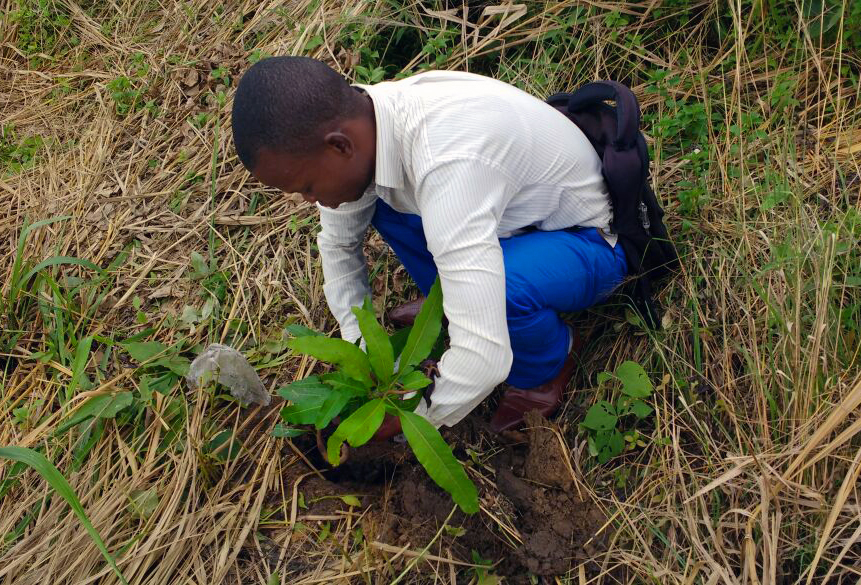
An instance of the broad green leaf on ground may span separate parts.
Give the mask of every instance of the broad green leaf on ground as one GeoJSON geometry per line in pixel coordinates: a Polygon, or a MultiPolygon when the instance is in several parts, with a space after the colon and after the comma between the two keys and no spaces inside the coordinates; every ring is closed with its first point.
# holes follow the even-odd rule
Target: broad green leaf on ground
{"type": "Polygon", "coordinates": [[[113,557],[108,551],[102,539],[89,520],[84,509],[74,491],[68,482],[55,466],[42,454],[27,448],[15,446],[0,447],[0,456],[26,464],[40,474],[48,483],[69,505],[101,552],[103,556],[123,584],[128,585],[128,583],[117,566],[113,557]]]}
{"type": "Polygon", "coordinates": [[[415,390],[423,388],[432,383],[432,380],[426,376],[422,371],[414,370],[399,378],[399,381],[405,389],[415,390]]]}
{"type": "Polygon", "coordinates": [[[203,452],[222,462],[228,461],[236,457],[241,452],[241,443],[235,439],[232,430],[223,430],[217,434],[209,441],[204,446],[203,452]]]}
{"type": "Polygon", "coordinates": [[[131,392],[127,391],[123,391],[115,394],[101,394],[91,397],[80,407],[76,410],[71,418],[57,428],[56,433],[59,434],[80,423],[92,417],[103,418],[114,418],[119,412],[133,403],[133,396],[131,392]]]}
{"type": "Polygon", "coordinates": [[[281,423],[279,423],[274,426],[272,433],[272,436],[278,438],[290,438],[294,437],[299,436],[308,432],[307,430],[299,428],[295,428],[287,426],[281,423]]]}
{"type": "Polygon", "coordinates": [[[419,313],[416,318],[400,357],[399,367],[403,369],[416,365],[426,358],[432,350],[440,332],[443,317],[442,292],[439,276],[435,282],[419,313]]]}
{"type": "Polygon", "coordinates": [[[174,354],[157,359],[150,363],[149,365],[156,366],[161,366],[182,377],[187,376],[190,368],[190,359],[174,354]]]}
{"type": "Polygon", "coordinates": [[[616,425],[618,418],[616,411],[612,404],[606,401],[599,401],[588,410],[584,419],[580,424],[585,428],[598,431],[613,429],[616,425]]]}
{"type": "Polygon", "coordinates": [[[652,385],[645,371],[638,363],[629,360],[622,363],[616,370],[615,374],[622,383],[622,393],[635,398],[644,398],[652,394],[653,389],[652,385]]]}
{"type": "Polygon", "coordinates": [[[361,507],[361,503],[358,497],[354,495],[349,494],[339,497],[343,502],[349,506],[354,507],[361,507]]]}
{"type": "Polygon", "coordinates": [[[594,436],[590,436],[588,440],[590,454],[598,458],[599,463],[605,463],[614,457],[622,453],[624,449],[624,439],[621,433],[615,429],[610,430],[596,432],[594,436]]]}
{"type": "Polygon", "coordinates": [[[327,444],[327,453],[329,461],[332,465],[338,465],[340,461],[341,444],[346,440],[352,447],[358,447],[368,442],[383,422],[385,411],[385,404],[383,399],[375,399],[365,404],[340,423],[336,430],[329,438],[327,444]]]}
{"type": "Polygon", "coordinates": [[[346,392],[333,391],[320,407],[315,423],[316,429],[322,429],[329,425],[333,418],[339,415],[342,410],[353,397],[353,395],[346,392]]]}
{"type": "Polygon", "coordinates": [[[155,488],[150,488],[146,490],[134,490],[129,495],[130,510],[133,515],[142,520],[146,520],[150,518],[157,508],[159,501],[158,495],[155,488]]]}
{"type": "Polygon", "coordinates": [[[281,387],[277,391],[279,395],[295,404],[306,404],[320,406],[333,391],[330,385],[323,383],[319,376],[313,375],[301,380],[296,381],[281,387]]]}
{"type": "Polygon", "coordinates": [[[316,331],[305,326],[297,324],[292,324],[285,327],[284,331],[291,335],[295,337],[310,336],[324,336],[324,334],[316,331]]]}
{"type": "Polygon", "coordinates": [[[146,342],[127,342],[120,345],[129,353],[132,358],[141,363],[146,362],[154,357],[158,355],[162,355],[169,349],[164,344],[154,341],[146,342]]]}
{"type": "Polygon", "coordinates": [[[634,400],[630,406],[630,411],[639,419],[645,418],[650,415],[653,411],[652,407],[647,404],[641,400],[634,400]]]}
{"type": "Polygon", "coordinates": [[[465,513],[474,514],[479,510],[476,486],[469,480],[463,467],[453,454],[450,448],[445,442],[437,429],[421,416],[411,412],[401,411],[399,416],[403,432],[416,457],[430,476],[438,485],[451,494],[454,501],[465,513]]]}
{"type": "Polygon", "coordinates": [[[370,364],[367,355],[358,347],[344,340],[315,336],[304,336],[290,340],[289,347],[295,351],[312,356],[319,360],[339,366],[342,371],[349,376],[369,385],[373,383],[370,376],[370,364]]]}
{"type": "Polygon", "coordinates": [[[322,381],[333,388],[336,392],[344,392],[348,393],[352,396],[361,396],[367,394],[368,388],[363,383],[348,376],[340,372],[331,372],[321,376],[322,381]]]}
{"type": "Polygon", "coordinates": [[[358,321],[359,327],[367,348],[367,355],[371,366],[378,381],[383,384],[388,384],[392,378],[394,366],[394,358],[392,346],[389,340],[389,336],[377,320],[373,312],[353,306],[352,311],[358,321]]]}

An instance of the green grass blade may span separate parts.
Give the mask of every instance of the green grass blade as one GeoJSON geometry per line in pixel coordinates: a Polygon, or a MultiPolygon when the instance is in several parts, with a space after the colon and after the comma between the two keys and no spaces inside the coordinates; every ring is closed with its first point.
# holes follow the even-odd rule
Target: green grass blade
{"type": "Polygon", "coordinates": [[[24,463],[38,472],[59,495],[65,499],[101,552],[122,583],[129,585],[117,566],[113,557],[108,551],[100,536],[89,520],[84,509],[74,491],[65,478],[53,464],[43,455],[31,449],[15,446],[0,447],[0,456],[16,461],[24,463]]]}
{"type": "Polygon", "coordinates": [[[11,282],[12,286],[9,299],[13,304],[17,297],[17,286],[23,261],[23,254],[26,241],[30,233],[49,224],[70,219],[72,216],[60,216],[39,221],[29,225],[25,225],[20,234],[11,276],[11,282]]]}
{"type": "Polygon", "coordinates": [[[369,361],[378,381],[383,384],[389,383],[393,375],[394,365],[394,355],[392,345],[386,332],[377,320],[372,311],[354,306],[351,310],[357,318],[359,327],[366,344],[369,361]]]}
{"type": "Polygon", "coordinates": [[[19,284],[25,283],[33,276],[48,267],[59,265],[79,265],[101,273],[102,269],[92,262],[88,260],[75,257],[61,256],[55,256],[47,259],[41,262],[25,274],[20,280],[19,284]]]}
{"type": "Polygon", "coordinates": [[[73,362],[72,374],[70,382],[66,390],[66,403],[73,397],[83,375],[89,357],[93,339],[92,337],[85,337],[79,341],[77,345],[73,362]]]}
{"type": "Polygon", "coordinates": [[[411,412],[401,411],[399,415],[403,432],[415,455],[435,483],[451,494],[452,498],[465,513],[474,514],[479,510],[477,490],[475,486],[469,479],[463,467],[455,457],[437,429],[421,416],[411,412]]]}
{"type": "Polygon", "coordinates": [[[400,356],[399,369],[404,370],[410,366],[417,365],[429,355],[439,335],[443,316],[442,293],[439,276],[436,280],[416,319],[400,356]]]}

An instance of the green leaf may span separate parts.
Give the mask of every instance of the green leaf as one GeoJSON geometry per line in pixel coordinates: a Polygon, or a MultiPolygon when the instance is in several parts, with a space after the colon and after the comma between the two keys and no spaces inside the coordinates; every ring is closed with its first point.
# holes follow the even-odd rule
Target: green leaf
{"type": "Polygon", "coordinates": [[[639,419],[643,419],[650,415],[653,411],[652,407],[647,404],[641,400],[637,399],[632,402],[630,406],[631,412],[639,419]]]}
{"type": "Polygon", "coordinates": [[[320,408],[321,404],[307,404],[299,405],[295,404],[282,408],[280,412],[283,421],[290,424],[311,425],[316,423],[317,418],[320,408]]]}
{"type": "Polygon", "coordinates": [[[101,273],[101,268],[88,260],[72,257],[59,256],[47,259],[41,262],[22,277],[19,282],[22,285],[28,282],[31,277],[48,267],[58,265],[79,265],[93,270],[97,272],[101,273]]]}
{"type": "Polygon", "coordinates": [[[91,397],[80,407],[76,410],[73,416],[66,422],[59,426],[55,432],[57,434],[61,434],[70,428],[92,417],[109,419],[115,417],[119,412],[133,403],[133,396],[131,392],[127,391],[123,391],[115,394],[102,394],[91,397]]]}
{"type": "Polygon", "coordinates": [[[303,429],[294,428],[286,426],[281,423],[279,423],[274,426],[272,433],[272,436],[278,438],[290,438],[294,437],[299,436],[306,433],[307,431],[303,429]]]}
{"type": "Polygon", "coordinates": [[[147,342],[127,342],[120,345],[128,352],[133,359],[141,363],[147,362],[157,355],[164,354],[168,348],[163,343],[153,341],[147,342]]]}
{"type": "Polygon", "coordinates": [[[624,449],[624,438],[618,430],[614,429],[609,431],[600,431],[595,434],[594,439],[594,452],[590,444],[590,451],[596,453],[599,463],[605,463],[614,457],[622,453],[624,449]]]}
{"type": "Polygon", "coordinates": [[[476,486],[469,480],[463,467],[453,454],[450,447],[446,444],[439,432],[433,425],[421,416],[411,412],[401,411],[399,416],[403,432],[416,457],[436,484],[451,494],[454,501],[466,514],[474,514],[479,510],[476,486]]]}
{"type": "Polygon", "coordinates": [[[327,453],[329,461],[332,465],[338,465],[340,461],[340,452],[342,443],[346,440],[352,447],[358,447],[368,442],[383,422],[385,411],[385,404],[383,399],[375,399],[363,405],[343,421],[329,438],[327,444],[327,453]]]}
{"type": "Polygon", "coordinates": [[[187,376],[190,366],[190,359],[174,354],[160,358],[150,363],[149,365],[162,367],[182,377],[187,376]]]}
{"type": "Polygon", "coordinates": [[[350,393],[333,391],[323,403],[319,409],[317,417],[315,421],[315,427],[318,429],[323,429],[336,417],[353,397],[350,393]]]}
{"type": "Polygon", "coordinates": [[[390,336],[389,340],[392,346],[395,358],[399,357],[405,345],[413,326],[408,326],[397,331],[390,336]]]}
{"type": "Polygon", "coordinates": [[[440,332],[443,314],[442,297],[442,291],[439,276],[436,280],[416,319],[400,356],[399,368],[403,369],[416,365],[426,358],[432,350],[440,332]]]}
{"type": "Polygon", "coordinates": [[[66,390],[66,401],[70,400],[74,395],[75,391],[79,385],[85,370],[93,340],[93,337],[86,337],[78,341],[73,362],[72,375],[69,385],[66,390]]]}
{"type": "Polygon", "coordinates": [[[361,503],[358,497],[349,494],[339,497],[343,502],[349,506],[354,507],[361,507],[361,503]]]}
{"type": "Polygon", "coordinates": [[[319,360],[337,365],[347,375],[369,385],[373,384],[370,375],[370,364],[367,355],[358,347],[344,340],[314,336],[303,336],[291,340],[288,346],[295,351],[315,357],[319,360]]]}
{"type": "Polygon", "coordinates": [[[426,376],[422,371],[414,370],[409,372],[405,375],[399,378],[399,381],[405,389],[415,390],[423,388],[431,384],[432,380],[426,376]]]}
{"type": "Polygon", "coordinates": [[[117,566],[112,555],[108,551],[102,539],[89,520],[84,509],[71,486],[55,466],[42,454],[27,448],[15,446],[0,447],[0,456],[23,463],[31,467],[45,479],[48,483],[69,505],[101,552],[103,556],[123,584],[128,585],[128,583],[117,566]]]}
{"type": "Polygon", "coordinates": [[[285,327],[284,331],[291,335],[295,337],[312,336],[324,336],[324,334],[311,329],[302,325],[296,324],[292,324],[285,327]]]}
{"type": "Polygon", "coordinates": [[[203,452],[222,462],[228,461],[239,455],[241,448],[241,444],[234,438],[232,430],[223,430],[217,434],[208,442],[204,445],[203,452]]]}
{"type": "Polygon", "coordinates": [[[331,372],[321,376],[322,381],[326,384],[332,387],[335,391],[342,392],[346,392],[353,396],[361,396],[366,395],[368,391],[368,387],[361,382],[347,376],[340,372],[331,372]]]}
{"type": "Polygon", "coordinates": [[[134,490],[129,495],[131,513],[136,517],[142,520],[148,520],[158,507],[159,499],[155,488],[150,488],[146,490],[134,490]]]}
{"type": "Polygon", "coordinates": [[[359,327],[366,344],[368,359],[378,381],[387,385],[392,379],[394,367],[394,360],[393,349],[386,332],[377,320],[373,312],[353,306],[352,311],[357,318],[359,327]]]}
{"type": "Polygon", "coordinates": [[[304,379],[293,382],[282,387],[277,390],[279,395],[295,404],[306,404],[320,406],[333,391],[331,386],[323,383],[319,376],[313,375],[304,379]]]}
{"type": "Polygon", "coordinates": [[[629,360],[624,362],[617,368],[615,373],[622,383],[622,393],[635,398],[644,398],[650,396],[653,391],[653,387],[644,370],[638,363],[629,360]]]}
{"type": "Polygon", "coordinates": [[[21,273],[24,255],[24,249],[30,233],[40,228],[53,223],[71,219],[71,215],[59,216],[38,221],[29,225],[25,222],[19,237],[15,257],[13,264],[10,281],[10,290],[7,299],[9,305],[14,305],[18,297],[19,289],[26,283],[26,279],[21,278],[21,273]]]}
{"type": "Polygon", "coordinates": [[[618,420],[617,414],[613,405],[606,401],[599,401],[589,409],[581,425],[583,427],[594,430],[601,431],[612,429],[615,427],[618,420]]]}

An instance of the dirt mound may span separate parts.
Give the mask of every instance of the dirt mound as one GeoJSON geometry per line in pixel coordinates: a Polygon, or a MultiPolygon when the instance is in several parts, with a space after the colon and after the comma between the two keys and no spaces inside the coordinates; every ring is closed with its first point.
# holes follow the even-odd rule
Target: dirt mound
{"type": "Polygon", "coordinates": [[[578,496],[574,488],[574,480],[561,439],[547,420],[534,412],[527,415],[528,441],[525,455],[522,448],[512,447],[499,454],[493,463],[497,473],[497,486],[501,494],[510,499],[519,515],[517,526],[521,534],[522,544],[514,553],[521,565],[536,575],[562,575],[573,566],[593,556],[604,545],[595,535],[606,520],[595,504],[578,496]]]}
{"type": "MultiPolygon", "coordinates": [[[[514,434],[515,442],[504,446],[491,462],[495,475],[496,490],[488,484],[480,485],[482,506],[492,512],[496,519],[503,518],[519,535],[520,544],[510,535],[506,535],[495,520],[485,513],[468,516],[456,509],[434,545],[463,559],[470,559],[473,551],[496,562],[493,572],[508,577],[511,583],[528,583],[527,571],[535,575],[563,575],[605,546],[595,534],[604,522],[604,516],[592,502],[578,497],[567,453],[554,426],[537,413],[527,415],[528,434],[514,434]]],[[[454,507],[450,496],[433,483],[405,445],[394,443],[372,443],[350,452],[349,459],[339,467],[329,470],[313,448],[310,439],[306,439],[307,456],[322,469],[327,482],[312,476],[303,486],[309,499],[345,491],[357,491],[380,500],[376,510],[367,515],[373,525],[374,539],[392,545],[421,549],[434,539],[454,507]]],[[[461,459],[467,459],[461,446],[475,443],[484,430],[481,421],[464,421],[463,428],[446,429],[446,437],[461,459]]]]}

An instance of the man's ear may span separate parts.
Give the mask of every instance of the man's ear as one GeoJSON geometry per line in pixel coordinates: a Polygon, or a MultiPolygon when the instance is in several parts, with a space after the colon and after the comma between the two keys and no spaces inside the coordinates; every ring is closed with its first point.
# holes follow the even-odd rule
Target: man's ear
{"type": "Polygon", "coordinates": [[[354,144],[351,138],[339,131],[328,132],[324,138],[324,142],[326,146],[335,150],[339,154],[343,156],[350,157],[354,154],[355,148],[354,144]]]}

